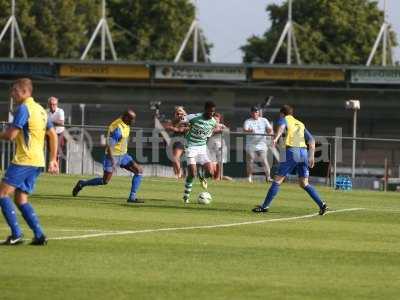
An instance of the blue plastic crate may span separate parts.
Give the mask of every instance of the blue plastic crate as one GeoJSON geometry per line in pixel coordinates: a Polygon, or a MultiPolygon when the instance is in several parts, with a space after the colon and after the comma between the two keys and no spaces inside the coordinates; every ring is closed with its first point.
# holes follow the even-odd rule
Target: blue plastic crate
{"type": "Polygon", "coordinates": [[[352,190],[352,179],[348,176],[340,175],[342,176],[337,176],[335,186],[335,188],[339,190],[343,190],[347,191],[348,190],[352,190]]]}

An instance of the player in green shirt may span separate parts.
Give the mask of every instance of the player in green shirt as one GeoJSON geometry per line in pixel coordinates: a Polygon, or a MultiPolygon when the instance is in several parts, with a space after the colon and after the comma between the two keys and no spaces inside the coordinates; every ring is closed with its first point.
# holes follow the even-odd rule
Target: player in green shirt
{"type": "MultiPolygon", "coordinates": [[[[193,184],[193,180],[196,176],[197,172],[197,164],[200,164],[206,172],[212,176],[214,171],[211,161],[208,156],[207,149],[207,141],[212,135],[217,123],[213,116],[215,115],[216,105],[212,102],[206,102],[203,113],[187,115],[187,121],[189,125],[189,130],[186,135],[186,153],[188,169],[188,173],[185,184],[184,196],[183,197],[184,203],[189,203],[189,199],[193,184]]],[[[207,189],[207,182],[203,176],[199,176],[203,188],[207,189]]]]}

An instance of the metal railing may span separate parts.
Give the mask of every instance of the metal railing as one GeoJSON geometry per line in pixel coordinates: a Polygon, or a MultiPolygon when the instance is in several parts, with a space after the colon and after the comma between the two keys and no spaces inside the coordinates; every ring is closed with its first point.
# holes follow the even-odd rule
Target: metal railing
{"type": "MultiPolygon", "coordinates": [[[[317,144],[316,159],[317,164],[323,165],[324,172],[320,172],[317,177],[325,178],[318,181],[334,187],[338,175],[350,174],[349,169],[352,164],[349,153],[351,149],[350,143],[355,140],[358,146],[356,166],[357,170],[355,181],[364,177],[384,183],[386,189],[390,177],[400,177],[400,139],[358,137],[360,138],[344,137],[338,134],[333,136],[315,136],[317,144]]],[[[63,172],[70,174],[96,174],[102,172],[102,159],[106,142],[105,138],[107,127],[103,126],[81,125],[66,125],[66,145],[61,158],[63,162],[63,172]]],[[[225,131],[220,134],[220,143],[218,159],[221,167],[220,180],[225,176],[234,177],[245,177],[246,163],[246,140],[251,136],[265,137],[267,158],[274,170],[280,159],[280,154],[285,150],[282,146],[275,148],[271,146],[271,136],[264,134],[254,134],[237,131],[225,131]]],[[[173,176],[172,171],[167,170],[172,160],[168,152],[171,152],[172,146],[165,141],[165,132],[161,135],[161,130],[150,128],[143,128],[133,127],[128,149],[133,152],[139,163],[146,165],[163,166],[163,173],[173,176]]],[[[0,159],[1,169],[5,170],[9,165],[15,152],[15,146],[13,142],[2,140],[0,146],[1,152],[0,159]]],[[[7,123],[1,122],[0,126],[2,131],[6,129],[7,123]]]]}

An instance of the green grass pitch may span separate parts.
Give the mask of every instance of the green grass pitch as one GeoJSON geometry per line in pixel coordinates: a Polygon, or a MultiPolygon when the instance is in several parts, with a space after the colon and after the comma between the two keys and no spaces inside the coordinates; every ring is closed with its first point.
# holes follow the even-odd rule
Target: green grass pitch
{"type": "MultiPolygon", "coordinates": [[[[184,183],[174,180],[145,178],[139,195],[147,202],[140,205],[129,205],[125,202],[130,186],[130,178],[114,178],[107,187],[87,188],[76,198],[71,197],[71,190],[78,177],[42,175],[39,180],[36,192],[31,198],[50,241],[46,247],[33,247],[26,244],[15,247],[0,247],[0,299],[255,299],[400,299],[400,194],[361,191],[335,192],[319,186],[318,190],[334,212],[324,216],[310,216],[319,210],[302,189],[294,185],[284,185],[269,214],[253,215],[250,210],[264,198],[268,185],[230,182],[210,183],[209,190],[214,197],[212,205],[184,204],[180,201],[184,183]],[[361,210],[347,210],[353,208],[364,208],[361,210]]],[[[0,226],[1,239],[10,234],[3,220],[0,226]]],[[[197,182],[193,192],[192,203],[201,190],[197,182]]],[[[26,238],[33,236],[21,219],[26,238]]]]}

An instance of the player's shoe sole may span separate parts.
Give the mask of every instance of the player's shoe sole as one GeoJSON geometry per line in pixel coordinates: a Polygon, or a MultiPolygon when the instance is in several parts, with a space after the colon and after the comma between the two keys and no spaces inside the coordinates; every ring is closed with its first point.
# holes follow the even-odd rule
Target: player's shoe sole
{"type": "Polygon", "coordinates": [[[329,209],[326,203],[325,202],[321,208],[320,207],[319,215],[321,215],[321,216],[325,214],[326,214],[326,213],[329,209]]]}
{"type": "Polygon", "coordinates": [[[30,245],[35,246],[42,246],[47,245],[48,241],[47,237],[44,235],[43,235],[39,238],[34,237],[31,242],[30,245]]]}
{"type": "Polygon", "coordinates": [[[251,210],[253,211],[251,212],[258,213],[264,213],[268,212],[268,208],[264,208],[261,206],[257,206],[251,210]]]}
{"type": "Polygon", "coordinates": [[[80,179],[76,184],[72,191],[72,195],[75,197],[78,196],[79,192],[81,191],[83,187],[82,186],[82,182],[80,179]]]}
{"type": "Polygon", "coordinates": [[[135,203],[133,204],[138,203],[143,203],[146,201],[139,199],[135,198],[137,199],[127,199],[127,203],[135,203]]]}
{"type": "Polygon", "coordinates": [[[185,196],[184,195],[183,200],[184,204],[189,204],[190,202],[189,197],[185,196]]]}
{"type": "Polygon", "coordinates": [[[2,245],[9,246],[13,246],[20,245],[24,243],[23,236],[22,234],[20,237],[15,238],[11,236],[8,236],[6,240],[2,243],[0,244],[2,245]]]}

